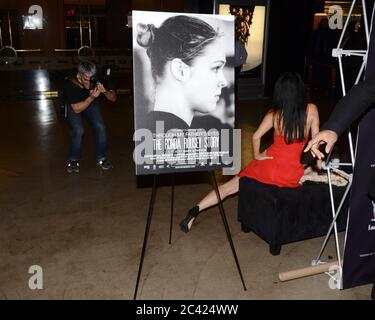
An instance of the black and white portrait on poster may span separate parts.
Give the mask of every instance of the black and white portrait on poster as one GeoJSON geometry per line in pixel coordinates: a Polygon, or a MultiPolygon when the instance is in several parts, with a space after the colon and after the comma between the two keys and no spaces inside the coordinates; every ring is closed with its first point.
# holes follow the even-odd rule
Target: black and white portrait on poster
{"type": "Polygon", "coordinates": [[[134,136],[135,144],[134,157],[137,175],[194,171],[204,171],[230,167],[233,162],[233,133],[235,108],[234,89],[234,18],[230,16],[221,16],[194,14],[133,11],[132,15],[133,39],[134,103],[135,131],[134,136]]]}

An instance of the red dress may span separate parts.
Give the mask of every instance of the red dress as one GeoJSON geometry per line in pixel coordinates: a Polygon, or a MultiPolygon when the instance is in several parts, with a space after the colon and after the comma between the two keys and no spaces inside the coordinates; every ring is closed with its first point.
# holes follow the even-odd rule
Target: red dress
{"type": "Polygon", "coordinates": [[[284,136],[280,135],[274,134],[274,142],[267,150],[267,156],[272,156],[274,159],[260,160],[253,160],[240,172],[239,176],[251,178],[263,183],[268,184],[276,185],[280,187],[296,187],[300,186],[299,182],[304,173],[304,169],[300,161],[301,154],[306,143],[306,138],[299,142],[296,140],[290,144],[285,143],[284,136]]]}

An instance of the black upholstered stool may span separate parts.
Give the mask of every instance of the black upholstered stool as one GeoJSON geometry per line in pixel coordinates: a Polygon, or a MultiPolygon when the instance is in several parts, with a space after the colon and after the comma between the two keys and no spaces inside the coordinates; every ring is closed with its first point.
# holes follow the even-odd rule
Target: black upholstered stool
{"type": "MultiPolygon", "coordinates": [[[[282,244],[303,240],[325,235],[328,231],[330,225],[332,221],[332,215],[328,185],[319,183],[307,183],[300,187],[296,188],[281,188],[276,186],[264,184],[252,179],[243,177],[240,180],[238,203],[238,219],[241,224],[243,233],[252,231],[269,244],[270,253],[274,255],[280,254],[282,244]]],[[[338,231],[344,231],[346,227],[347,207],[348,200],[346,200],[337,220],[338,231]]],[[[332,186],[335,200],[335,205],[337,208],[344,193],[345,187],[332,186]]]]}

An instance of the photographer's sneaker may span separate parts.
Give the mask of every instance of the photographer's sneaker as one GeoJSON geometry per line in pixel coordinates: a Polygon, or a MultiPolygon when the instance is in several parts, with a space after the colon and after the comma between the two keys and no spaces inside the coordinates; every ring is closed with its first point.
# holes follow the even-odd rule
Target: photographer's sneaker
{"type": "Polygon", "coordinates": [[[70,173],[79,173],[79,161],[75,160],[71,161],[68,161],[67,168],[67,172],[70,173]]]}
{"type": "Polygon", "coordinates": [[[106,159],[102,160],[97,161],[97,165],[100,169],[104,171],[109,170],[113,168],[113,165],[106,159]]]}

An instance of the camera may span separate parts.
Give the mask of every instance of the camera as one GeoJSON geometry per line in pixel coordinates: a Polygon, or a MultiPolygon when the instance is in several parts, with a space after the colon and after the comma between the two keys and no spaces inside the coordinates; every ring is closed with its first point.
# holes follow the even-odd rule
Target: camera
{"type": "Polygon", "coordinates": [[[110,82],[111,76],[111,67],[107,66],[106,67],[106,68],[97,72],[96,74],[91,77],[90,82],[90,90],[92,90],[96,88],[98,84],[99,83],[103,84],[104,87],[108,89],[109,86],[110,88],[111,80],[110,82]],[[105,73],[104,71],[105,69],[105,73]]]}
{"type": "Polygon", "coordinates": [[[98,83],[98,80],[95,78],[91,78],[90,81],[90,90],[92,90],[96,88],[98,83]]]}

